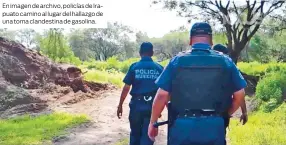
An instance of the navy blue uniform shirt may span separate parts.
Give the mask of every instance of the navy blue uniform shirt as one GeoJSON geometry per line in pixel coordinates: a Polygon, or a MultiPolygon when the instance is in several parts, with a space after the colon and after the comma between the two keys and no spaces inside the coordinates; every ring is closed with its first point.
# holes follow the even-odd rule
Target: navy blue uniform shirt
{"type": "MultiPolygon", "coordinates": [[[[170,93],[171,93],[172,90],[171,85],[172,87],[172,82],[174,71],[177,66],[178,61],[178,57],[176,56],[172,58],[169,63],[165,69],[156,81],[157,86],[162,89],[170,93]]],[[[230,69],[232,74],[231,73],[232,78],[231,82],[232,86],[229,86],[228,89],[232,89],[230,91],[234,93],[235,92],[242,89],[243,88],[245,88],[247,84],[243,77],[236,66],[233,62],[228,56],[224,55],[229,68],[230,69]]],[[[197,43],[192,46],[193,49],[211,49],[211,46],[207,44],[199,43],[197,43]]],[[[220,55],[219,53],[218,55],[220,55]]]]}
{"type": "Polygon", "coordinates": [[[137,95],[139,95],[145,93],[149,93],[155,91],[157,91],[158,87],[155,83],[155,80],[159,77],[163,70],[163,67],[159,64],[153,61],[151,57],[142,57],[140,61],[132,64],[129,69],[123,81],[124,83],[128,85],[132,85],[132,88],[130,93],[132,96],[137,95]]]}

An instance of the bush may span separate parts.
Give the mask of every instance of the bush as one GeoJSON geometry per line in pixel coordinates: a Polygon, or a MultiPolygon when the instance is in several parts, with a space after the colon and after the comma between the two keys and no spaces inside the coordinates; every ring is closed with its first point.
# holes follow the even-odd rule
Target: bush
{"type": "Polygon", "coordinates": [[[249,75],[259,76],[263,76],[269,73],[276,72],[282,70],[286,70],[286,63],[279,63],[273,62],[265,64],[257,62],[252,62],[248,63],[244,62],[240,62],[237,64],[240,70],[245,73],[249,75]]]}
{"type": "Polygon", "coordinates": [[[286,75],[285,71],[278,71],[270,73],[269,73],[260,80],[256,88],[256,97],[264,102],[262,106],[264,111],[268,111],[267,112],[271,111],[281,104],[283,101],[283,91],[285,90],[286,86],[286,75]]]}

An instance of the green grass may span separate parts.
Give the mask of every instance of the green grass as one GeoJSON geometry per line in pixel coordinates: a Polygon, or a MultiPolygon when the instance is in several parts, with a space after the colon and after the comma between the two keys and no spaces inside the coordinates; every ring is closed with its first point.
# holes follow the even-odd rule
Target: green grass
{"type": "Polygon", "coordinates": [[[129,140],[130,139],[127,138],[123,139],[113,145],[128,145],[129,144],[129,140]]]}
{"type": "Polygon", "coordinates": [[[35,117],[28,116],[28,115],[11,119],[5,120],[0,120],[0,144],[3,145],[37,145],[43,142],[50,142],[53,137],[63,134],[65,129],[85,122],[88,120],[86,116],[81,115],[75,116],[63,113],[55,113],[47,115],[43,115],[35,117]]]}
{"type": "Polygon", "coordinates": [[[88,71],[85,75],[84,74],[85,80],[90,81],[92,81],[104,83],[110,83],[118,87],[122,87],[123,86],[123,82],[122,81],[124,77],[124,74],[119,72],[114,72],[102,71],[91,69],[93,70],[88,70],[88,71]]]}
{"type": "Polygon", "coordinates": [[[261,111],[256,112],[249,117],[249,121],[244,126],[240,124],[238,120],[232,120],[230,126],[229,136],[231,143],[231,145],[286,145],[286,136],[285,138],[286,132],[286,104],[284,104],[272,112],[270,113],[265,113],[261,111]]]}

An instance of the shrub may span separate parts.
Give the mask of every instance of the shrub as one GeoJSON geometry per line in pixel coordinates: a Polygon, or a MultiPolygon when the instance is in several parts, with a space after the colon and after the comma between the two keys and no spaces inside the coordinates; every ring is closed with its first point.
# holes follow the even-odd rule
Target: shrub
{"type": "Polygon", "coordinates": [[[260,80],[256,88],[256,96],[257,98],[262,100],[264,103],[262,106],[265,111],[271,111],[281,104],[283,101],[283,91],[285,90],[286,86],[286,75],[285,71],[279,71],[275,72],[269,73],[260,80]]]}
{"type": "Polygon", "coordinates": [[[257,62],[252,62],[248,63],[244,62],[240,62],[237,64],[240,70],[245,73],[249,75],[259,76],[263,76],[268,73],[276,72],[281,70],[285,70],[286,68],[286,63],[281,63],[273,62],[265,64],[257,62]]]}

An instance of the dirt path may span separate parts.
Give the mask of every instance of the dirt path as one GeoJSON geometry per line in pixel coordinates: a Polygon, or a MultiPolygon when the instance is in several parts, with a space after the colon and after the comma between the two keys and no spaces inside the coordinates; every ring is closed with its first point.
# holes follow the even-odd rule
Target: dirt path
{"type": "MultiPolygon", "coordinates": [[[[83,113],[91,117],[92,121],[89,125],[83,125],[71,130],[69,135],[66,137],[62,137],[56,140],[55,145],[113,145],[122,139],[129,137],[129,128],[128,115],[129,109],[128,104],[130,100],[130,96],[125,100],[123,116],[123,118],[119,120],[116,115],[116,111],[120,95],[120,91],[116,90],[110,91],[105,93],[100,97],[96,99],[89,99],[79,103],[67,106],[61,105],[56,105],[52,108],[59,111],[66,111],[72,113],[82,114],[83,113]]],[[[158,136],[156,145],[166,145],[166,125],[160,129],[160,135],[158,136]]],[[[165,109],[163,116],[166,117],[166,111],[165,109]]]]}
{"type": "MultiPolygon", "coordinates": [[[[56,140],[55,145],[113,145],[123,139],[129,138],[129,131],[130,131],[128,119],[128,115],[129,109],[128,104],[130,100],[130,96],[129,95],[125,101],[123,111],[123,115],[122,119],[118,119],[116,115],[116,111],[119,99],[120,94],[120,90],[112,90],[102,94],[101,96],[93,99],[89,99],[75,104],[66,106],[58,104],[55,104],[51,107],[55,110],[60,111],[66,111],[71,113],[80,114],[86,114],[91,118],[92,122],[86,126],[86,124],[70,130],[70,134],[66,137],[61,137],[56,140]]],[[[167,125],[160,127],[159,135],[156,140],[155,145],[167,145],[166,141],[167,125]]],[[[167,113],[166,108],[162,114],[162,118],[158,121],[162,121],[167,119],[167,113]]],[[[238,117],[240,116],[240,108],[233,116],[238,117]]],[[[252,102],[251,104],[248,100],[247,105],[248,111],[251,107],[252,102]]],[[[229,139],[227,139],[229,144],[229,139]]]]}

